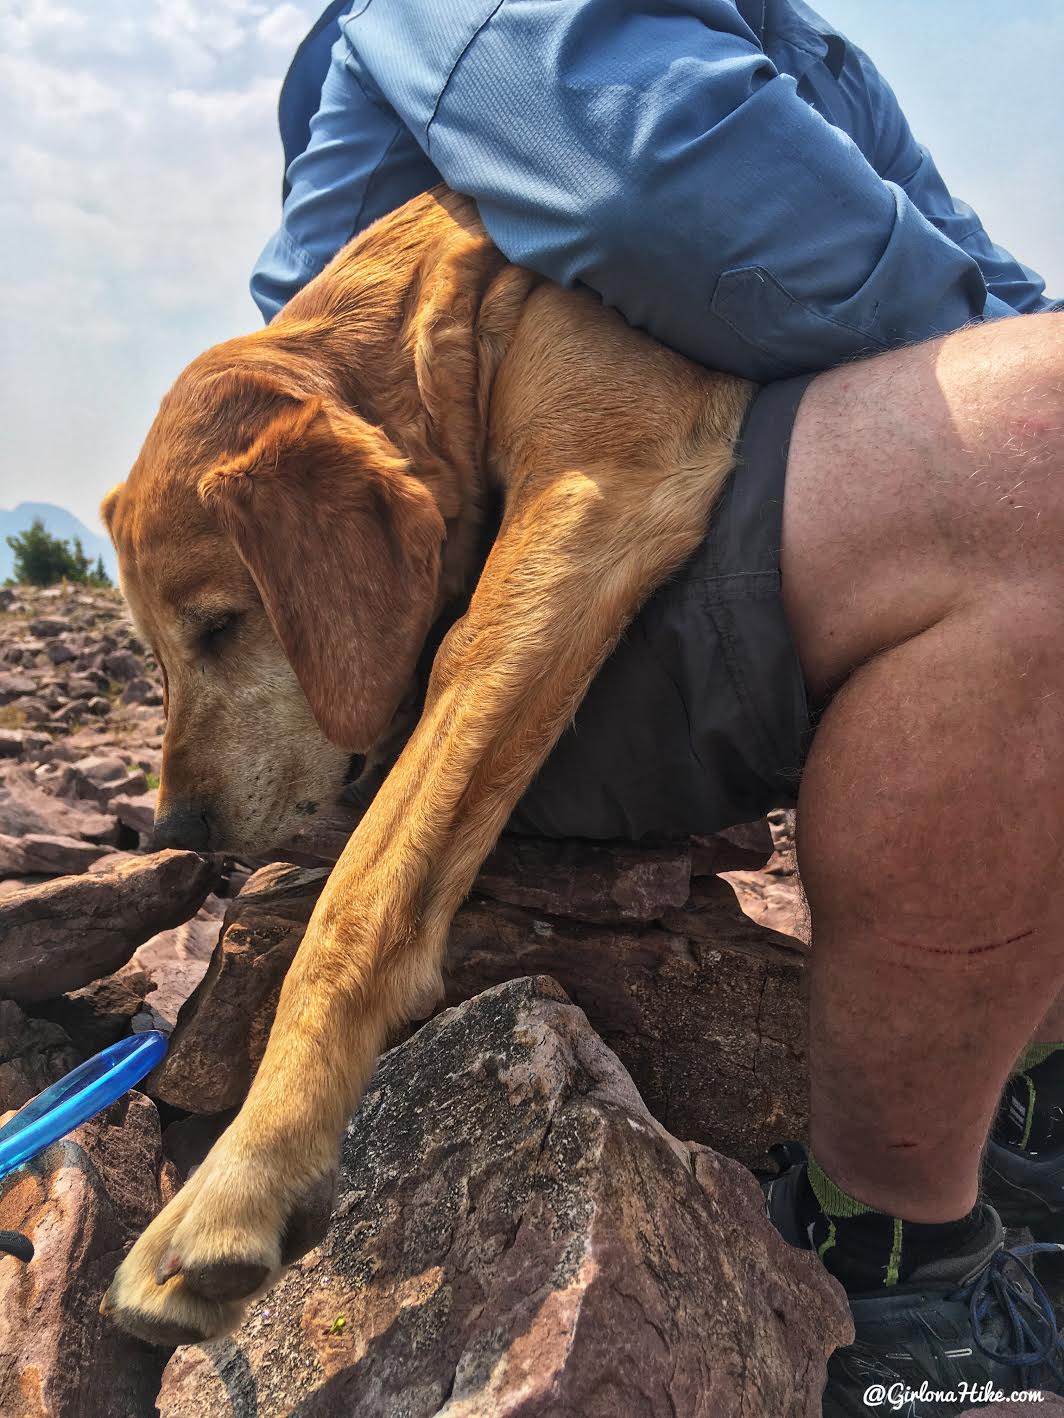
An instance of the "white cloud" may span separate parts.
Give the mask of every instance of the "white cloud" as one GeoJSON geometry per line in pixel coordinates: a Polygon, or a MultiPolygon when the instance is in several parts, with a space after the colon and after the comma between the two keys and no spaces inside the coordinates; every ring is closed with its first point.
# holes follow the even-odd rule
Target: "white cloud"
{"type": "Polygon", "coordinates": [[[303,37],[308,28],[305,12],[292,3],[282,3],[263,17],[256,26],[256,34],[263,44],[273,47],[279,47],[289,52],[293,52],[303,37]]]}
{"type": "MultiPolygon", "coordinates": [[[[260,323],[246,288],[251,265],[279,217],[281,151],[276,129],[276,100],[291,50],[319,13],[321,0],[286,6],[261,0],[68,0],[59,9],[43,0],[0,0],[0,225],[5,233],[5,260],[0,269],[0,300],[5,327],[0,347],[0,388],[4,389],[5,478],[32,474],[37,494],[91,518],[101,494],[128,467],[161,395],[186,362],[210,343],[260,323]]],[[[12,499],[7,485],[0,489],[0,504],[12,499]]]]}
{"type": "Polygon", "coordinates": [[[271,78],[253,81],[246,89],[236,90],[195,91],[184,89],[173,92],[169,97],[169,102],[174,109],[210,125],[220,125],[230,132],[234,125],[246,126],[249,120],[254,120],[259,134],[273,117],[276,110],[278,87],[276,81],[271,78]]]}
{"type": "Polygon", "coordinates": [[[0,45],[6,51],[22,51],[35,48],[38,43],[60,36],[84,31],[88,24],[88,17],[71,8],[49,4],[47,0],[23,0],[22,4],[12,5],[0,12],[0,45]]]}
{"type": "Polygon", "coordinates": [[[93,119],[120,108],[120,98],[115,88],[87,71],[72,71],[63,66],[51,64],[25,54],[20,56],[0,54],[0,86],[9,102],[22,110],[23,116],[35,125],[45,124],[53,127],[71,120],[93,119]]]}

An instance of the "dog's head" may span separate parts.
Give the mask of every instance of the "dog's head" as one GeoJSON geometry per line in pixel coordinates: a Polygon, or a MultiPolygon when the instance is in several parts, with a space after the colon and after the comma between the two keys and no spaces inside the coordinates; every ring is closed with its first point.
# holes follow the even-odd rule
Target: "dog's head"
{"type": "Polygon", "coordinates": [[[326,394],[302,397],[276,376],[232,355],[205,357],[187,369],[163,403],[129,479],[106,496],[101,511],[118,552],[122,587],[140,632],[152,647],[163,673],[166,723],[156,834],[159,844],[244,852],[265,849],[290,835],[318,805],[336,797],[353,754],[367,753],[381,737],[413,679],[416,662],[438,607],[443,522],[434,499],[385,435],[326,394]]]}

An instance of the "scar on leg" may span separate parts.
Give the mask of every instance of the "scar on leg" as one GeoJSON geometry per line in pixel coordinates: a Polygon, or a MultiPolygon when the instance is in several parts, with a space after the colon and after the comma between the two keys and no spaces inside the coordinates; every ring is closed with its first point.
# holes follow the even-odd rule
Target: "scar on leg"
{"type": "Polygon", "coordinates": [[[916,941],[887,937],[890,944],[911,951],[944,957],[969,957],[989,954],[1015,944],[1036,934],[1035,928],[1030,928],[1020,933],[1001,940],[973,946],[936,946],[916,941]]]}

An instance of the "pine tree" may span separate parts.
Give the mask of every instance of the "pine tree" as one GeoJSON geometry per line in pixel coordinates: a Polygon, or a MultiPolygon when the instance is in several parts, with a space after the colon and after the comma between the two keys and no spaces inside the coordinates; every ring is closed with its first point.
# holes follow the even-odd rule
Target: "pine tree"
{"type": "Polygon", "coordinates": [[[42,519],[36,518],[25,532],[7,537],[7,542],[14,554],[14,568],[13,579],[16,583],[40,586],[48,586],[62,580],[110,586],[111,582],[100,558],[93,570],[79,538],[74,537],[73,548],[68,541],[52,536],[46,529],[42,519]]]}

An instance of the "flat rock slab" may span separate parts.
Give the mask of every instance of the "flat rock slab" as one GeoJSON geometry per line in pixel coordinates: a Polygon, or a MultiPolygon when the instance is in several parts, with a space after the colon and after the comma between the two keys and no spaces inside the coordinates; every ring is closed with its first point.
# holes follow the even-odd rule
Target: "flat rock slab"
{"type": "Polygon", "coordinates": [[[98,844],[68,837],[32,833],[17,837],[0,834],[0,873],[22,876],[78,874],[87,870],[100,858],[101,849],[98,844]]]}
{"type": "Polygon", "coordinates": [[[220,866],[215,862],[190,851],[167,851],[122,862],[111,870],[61,878],[0,898],[0,993],[23,1003],[51,999],[110,974],[128,961],[137,947],[159,931],[178,924],[192,916],[220,880],[220,866]]]}
{"type": "Polygon", "coordinates": [[[158,1401],[161,1418],[275,1418],[295,1414],[334,1418],[667,1418],[819,1418],[827,1356],[853,1336],[844,1295],[815,1259],[786,1246],[764,1216],[760,1192],[750,1173],[704,1148],[678,1143],[651,1118],[624,1069],[552,980],[512,981],[438,1017],[385,1057],[345,1140],[338,1204],[327,1240],[257,1303],[236,1335],[210,1346],[179,1349],[167,1367],[158,1401]]]}
{"type": "Polygon", "coordinates": [[[0,1412],[7,1418],[146,1418],[151,1415],[165,1353],[125,1336],[97,1313],[100,1301],[121,1256],[159,1208],[160,1131],[157,1110],[143,1095],[133,1093],[5,1180],[0,1203],[0,1227],[24,1231],[35,1245],[35,1256],[27,1266],[8,1256],[0,1257],[0,1412]]]}
{"type": "Polygon", "coordinates": [[[52,837],[72,838],[102,844],[113,844],[117,839],[117,829],[114,819],[81,802],[74,803],[51,795],[36,784],[28,770],[23,767],[10,770],[0,786],[0,832],[13,837],[35,834],[52,837]]]}
{"type": "Polygon", "coordinates": [[[690,894],[692,869],[691,854],[685,847],[641,848],[618,845],[602,846],[512,836],[503,838],[482,867],[474,890],[493,899],[537,911],[595,923],[656,921],[669,909],[682,907],[690,894]]]}

